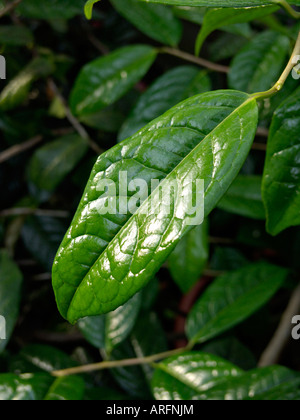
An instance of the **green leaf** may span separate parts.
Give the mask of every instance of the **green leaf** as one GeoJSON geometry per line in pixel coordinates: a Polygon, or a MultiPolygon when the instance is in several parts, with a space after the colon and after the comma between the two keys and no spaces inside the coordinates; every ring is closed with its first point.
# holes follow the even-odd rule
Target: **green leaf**
{"type": "MultiPolygon", "coordinates": [[[[73,322],[84,316],[90,316],[108,312],[123,304],[150,281],[173,250],[179,241],[191,228],[192,221],[186,213],[187,204],[184,199],[171,195],[170,208],[162,204],[160,198],[161,186],[156,187],[150,196],[134,214],[116,208],[116,214],[107,214],[107,194],[97,190],[100,180],[109,180],[119,184],[120,173],[126,171],[128,183],[137,178],[145,180],[150,188],[152,179],[163,180],[182,185],[190,191],[190,185],[197,179],[205,181],[205,217],[209,214],[224,194],[240,170],[250,150],[257,126],[258,111],[256,101],[244,93],[229,91],[216,91],[191,98],[175,107],[164,115],[148,125],[138,133],[100,156],[94,167],[83,197],[69,231],[66,235],[57,256],[53,269],[53,285],[59,309],[64,317],[73,322]],[[145,219],[145,211],[149,215],[145,219]]],[[[125,197],[125,207],[132,202],[132,197],[125,197]]],[[[110,191],[113,201],[116,192],[110,191]]],[[[202,202],[198,209],[201,215],[202,202]]],[[[181,198],[188,192],[183,191],[181,198]]],[[[123,176],[122,183],[126,182],[123,176]]]]}
{"type": "Polygon", "coordinates": [[[242,23],[249,22],[255,19],[263,17],[275,12],[279,8],[275,6],[271,6],[263,7],[261,6],[259,7],[235,9],[217,9],[209,10],[206,12],[201,30],[197,38],[196,45],[196,55],[199,55],[203,44],[206,39],[210,34],[216,30],[226,26],[231,25],[242,23]]]}
{"type": "Polygon", "coordinates": [[[235,57],[232,62],[229,74],[229,84],[231,88],[251,93],[261,92],[269,89],[275,84],[279,77],[286,62],[290,44],[289,38],[276,32],[271,31],[267,31],[259,34],[244,47],[235,57]]]}
{"type": "Polygon", "coordinates": [[[78,401],[82,400],[84,395],[85,385],[84,381],[80,376],[71,376],[58,378],[55,380],[43,400],[50,401],[78,401]]]}
{"type": "Polygon", "coordinates": [[[190,291],[190,290],[200,278],[208,260],[209,254],[208,222],[207,220],[199,226],[198,226],[183,237],[169,258],[169,269],[174,280],[181,289],[184,294],[190,291]]]}
{"type": "Polygon", "coordinates": [[[106,56],[98,59],[88,64],[81,70],[71,94],[70,102],[73,113],[80,116],[92,114],[110,105],[118,100],[136,84],[147,72],[156,58],[157,52],[154,48],[144,45],[134,45],[121,48],[106,56]]]}
{"type": "Polygon", "coordinates": [[[64,179],[77,165],[88,150],[88,141],[76,134],[62,137],[43,146],[36,150],[29,163],[28,172],[28,181],[33,184],[35,188],[41,191],[54,192],[57,187],[64,179]]]}
{"type": "Polygon", "coordinates": [[[249,400],[277,401],[299,401],[300,397],[300,379],[299,375],[294,378],[295,379],[291,378],[288,382],[283,382],[282,384],[278,385],[271,389],[259,394],[254,397],[249,398],[249,400]]]}
{"type": "Polygon", "coordinates": [[[152,388],[154,396],[158,400],[195,400],[201,398],[202,393],[204,396],[210,389],[218,384],[226,383],[231,378],[239,377],[244,372],[237,367],[224,359],[208,354],[200,352],[188,352],[178,356],[171,357],[156,365],[156,370],[152,382],[152,388]]]}
{"type": "Polygon", "coordinates": [[[93,7],[95,3],[99,2],[101,0],[88,0],[85,5],[84,9],[85,15],[87,18],[87,19],[91,20],[92,18],[93,7]]]}
{"type": "Polygon", "coordinates": [[[21,288],[23,280],[22,274],[19,269],[4,250],[0,250],[0,317],[1,315],[0,323],[0,353],[2,353],[8,343],[19,315],[19,309],[21,294],[21,288]]]}
{"type": "MultiPolygon", "coordinates": [[[[265,6],[267,5],[278,4],[278,0],[138,0],[140,1],[147,2],[164,4],[180,6],[189,6],[214,7],[212,8],[221,7],[227,8],[238,7],[236,8],[243,7],[265,6]]],[[[300,5],[300,0],[288,0],[287,2],[294,5],[300,5]]]]}
{"type": "MultiPolygon", "coordinates": [[[[128,340],[123,343],[112,352],[111,358],[114,360],[121,360],[129,358],[136,358],[149,356],[167,351],[167,340],[163,329],[155,313],[148,313],[140,318],[128,340]]],[[[151,365],[142,365],[140,366],[124,367],[113,369],[112,374],[114,378],[122,389],[132,397],[137,398],[147,399],[151,398],[151,382],[154,371],[151,365]]]]}
{"type": "Polygon", "coordinates": [[[141,294],[137,294],[123,305],[116,309],[116,310],[105,315],[93,317],[87,317],[79,320],[78,326],[80,330],[89,342],[96,347],[104,349],[109,355],[112,350],[126,339],[132,331],[138,317],[142,303],[141,294]]]}
{"type": "Polygon", "coordinates": [[[33,373],[42,372],[50,372],[54,371],[73,367],[77,365],[69,356],[60,350],[51,346],[36,344],[31,344],[21,349],[20,353],[13,358],[10,362],[10,371],[17,373],[25,373],[29,372],[33,373]]]}
{"type": "Polygon", "coordinates": [[[56,253],[65,232],[65,225],[60,220],[50,217],[45,217],[33,216],[28,218],[23,226],[21,234],[23,242],[26,248],[31,254],[33,258],[37,261],[50,273],[56,253]]]}
{"type": "Polygon", "coordinates": [[[260,220],[265,220],[266,216],[261,194],[261,190],[262,178],[259,176],[251,176],[239,175],[233,183],[226,194],[218,204],[218,208],[234,214],[249,218],[260,220]]]}
{"type": "Polygon", "coordinates": [[[0,110],[7,111],[13,109],[18,106],[24,102],[28,95],[33,82],[38,79],[46,77],[53,73],[55,69],[53,64],[50,59],[39,57],[28,64],[25,69],[21,72],[5,86],[0,95],[0,110]]]}
{"type": "Polygon", "coordinates": [[[16,46],[32,44],[34,39],[32,33],[26,27],[13,25],[2,25],[0,28],[0,44],[7,45],[16,45],[16,46]]]}
{"type": "Polygon", "coordinates": [[[248,318],[270,300],[283,284],[287,276],[287,270],[267,263],[256,263],[242,268],[236,271],[230,272],[216,279],[194,306],[188,317],[187,326],[187,335],[193,342],[202,343],[211,339],[227,331],[248,318]]]}
{"type": "Polygon", "coordinates": [[[268,141],[267,153],[263,178],[262,193],[267,215],[267,229],[269,233],[276,235],[285,229],[291,226],[300,225],[300,219],[299,211],[300,201],[299,195],[300,187],[300,169],[299,165],[300,145],[299,133],[300,127],[300,88],[295,93],[288,98],[276,111],[273,118],[268,141]]]}
{"type": "Polygon", "coordinates": [[[31,374],[27,374],[17,375],[8,373],[6,374],[0,374],[0,400],[4,401],[13,400],[21,400],[32,401],[43,400],[54,380],[55,379],[48,374],[43,373],[31,374]]]}
{"type": "Polygon", "coordinates": [[[201,351],[207,353],[215,355],[224,359],[234,364],[240,368],[245,370],[249,370],[257,367],[257,361],[252,352],[243,344],[239,340],[233,336],[228,336],[214,340],[207,343],[201,347],[201,351]]]}
{"type": "Polygon", "coordinates": [[[156,80],[151,86],[140,98],[119,132],[118,139],[123,140],[134,134],[147,124],[164,113],[177,104],[187,98],[197,94],[206,92],[211,90],[211,82],[206,73],[193,66],[180,66],[168,71],[156,80]]]}
{"type": "Polygon", "coordinates": [[[164,44],[166,44],[176,47],[180,41],[182,33],[182,27],[181,23],[174,15],[171,9],[161,5],[150,4],[143,4],[137,0],[111,0],[111,2],[118,12],[135,26],[142,32],[151,38],[164,44]]]}
{"type": "Polygon", "coordinates": [[[76,376],[64,377],[56,379],[49,375],[44,373],[38,373],[34,374],[24,374],[20,375],[10,374],[0,374],[0,400],[6,401],[11,400],[39,401],[44,400],[80,400],[83,398],[84,390],[84,383],[82,378],[76,376]]]}
{"type": "Polygon", "coordinates": [[[18,5],[17,11],[23,16],[34,19],[44,19],[48,20],[57,19],[69,19],[73,17],[82,13],[85,1],[86,0],[49,0],[45,1],[35,0],[27,0],[18,5]]]}
{"type": "Polygon", "coordinates": [[[299,391],[294,388],[294,393],[290,394],[291,390],[291,386],[299,385],[299,373],[294,372],[284,367],[278,366],[256,369],[243,374],[238,377],[229,379],[227,382],[214,387],[201,396],[201,399],[206,400],[261,400],[268,399],[268,396],[276,400],[276,394],[278,399],[282,400],[287,399],[289,395],[293,399],[299,391]],[[279,396],[281,390],[283,393],[279,396]],[[284,393],[284,389],[288,393],[284,393]]]}

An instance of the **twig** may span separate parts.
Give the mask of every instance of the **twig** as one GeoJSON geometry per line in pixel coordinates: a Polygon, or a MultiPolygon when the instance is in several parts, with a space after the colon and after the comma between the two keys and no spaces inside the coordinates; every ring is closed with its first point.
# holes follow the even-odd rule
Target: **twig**
{"type": "Polygon", "coordinates": [[[43,140],[43,136],[37,136],[21,144],[16,145],[8,149],[1,153],[0,154],[0,163],[2,163],[25,151],[33,147],[39,143],[43,140]]]}
{"type": "Polygon", "coordinates": [[[267,149],[267,145],[263,143],[253,143],[252,148],[254,150],[262,151],[266,151],[267,149]]]}
{"type": "Polygon", "coordinates": [[[65,99],[61,94],[53,79],[49,78],[48,83],[50,88],[59,99],[63,105],[65,109],[67,119],[77,132],[80,136],[82,138],[88,142],[92,150],[93,150],[99,155],[103,153],[103,150],[92,140],[87,132],[77,119],[72,113],[70,109],[67,104],[65,99]]]}
{"type": "Polygon", "coordinates": [[[274,365],[278,362],[283,351],[291,337],[291,325],[292,319],[296,313],[297,314],[300,309],[300,283],[294,292],[286,309],[282,317],[281,321],[277,330],[274,336],[264,352],[263,353],[259,362],[259,367],[265,367],[274,365]]]}
{"type": "Polygon", "coordinates": [[[13,10],[20,4],[22,0],[16,0],[6,5],[0,12],[0,18],[1,18],[5,15],[9,13],[13,10]]]}
{"type": "Polygon", "coordinates": [[[204,59],[182,51],[172,48],[166,47],[160,48],[160,52],[174,56],[201,66],[210,70],[223,73],[229,73],[230,68],[229,67],[214,63],[204,59]]]}
{"type": "Polygon", "coordinates": [[[185,351],[189,350],[188,346],[183,348],[173,350],[146,357],[136,358],[121,360],[109,361],[105,361],[98,363],[85,365],[77,367],[61,370],[51,372],[52,375],[56,377],[62,377],[77,374],[90,372],[121,367],[151,364],[158,361],[172,356],[181,354],[185,351]]]}
{"type": "Polygon", "coordinates": [[[14,209],[9,209],[0,211],[0,217],[24,216],[34,215],[39,216],[51,217],[62,218],[68,218],[70,214],[66,211],[58,210],[46,210],[42,209],[24,208],[12,208],[14,209]]]}

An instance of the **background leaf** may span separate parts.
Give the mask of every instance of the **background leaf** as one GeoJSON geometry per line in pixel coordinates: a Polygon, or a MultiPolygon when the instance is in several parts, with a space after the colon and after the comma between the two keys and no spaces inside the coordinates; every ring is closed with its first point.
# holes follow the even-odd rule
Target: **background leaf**
{"type": "Polygon", "coordinates": [[[232,62],[229,77],[229,84],[231,88],[251,93],[261,92],[269,90],[275,84],[279,77],[286,62],[287,55],[289,50],[289,39],[285,36],[272,31],[266,31],[258,35],[245,46],[235,57],[232,62]]]}
{"type": "Polygon", "coordinates": [[[206,92],[211,90],[211,82],[205,71],[200,71],[196,67],[190,66],[180,66],[168,71],[156,80],[140,98],[131,112],[129,117],[122,126],[118,136],[118,140],[123,140],[134,134],[150,122],[158,117],[183,100],[195,95],[206,92]]]}
{"type": "Polygon", "coordinates": [[[6,324],[5,333],[6,339],[0,339],[0,353],[3,352],[9,341],[18,318],[21,295],[21,290],[23,279],[22,274],[19,269],[9,256],[6,251],[0,249],[0,315],[5,318],[6,324]]]}
{"type": "Polygon", "coordinates": [[[246,217],[261,220],[265,220],[266,216],[261,193],[262,177],[258,176],[251,176],[239,175],[233,183],[226,194],[219,203],[218,207],[223,210],[246,217]]]}
{"type": "Polygon", "coordinates": [[[299,158],[300,144],[299,139],[300,119],[299,115],[300,105],[300,88],[275,111],[272,123],[269,138],[263,179],[262,192],[267,214],[267,228],[269,232],[274,235],[291,226],[295,226],[300,224],[299,207],[300,203],[299,198],[300,179],[299,176],[299,158]]]}
{"type": "Polygon", "coordinates": [[[211,33],[220,28],[226,26],[241,23],[249,22],[253,20],[267,15],[273,13],[278,9],[276,6],[271,6],[265,7],[259,6],[261,7],[234,9],[218,9],[208,10],[205,15],[202,27],[196,41],[196,54],[199,55],[200,51],[205,40],[211,33]]]}
{"type": "Polygon", "coordinates": [[[41,147],[36,151],[31,159],[28,170],[28,181],[33,184],[36,189],[42,191],[53,192],[57,187],[76,166],[88,150],[88,141],[75,134],[63,137],[49,143],[41,147]]]}
{"type": "Polygon", "coordinates": [[[181,39],[182,29],[181,23],[174,15],[171,9],[161,5],[150,4],[143,4],[136,0],[111,0],[111,2],[117,11],[141,31],[151,38],[164,44],[173,46],[177,46],[181,39]]]}
{"type": "Polygon", "coordinates": [[[187,328],[187,336],[194,342],[202,343],[223,333],[246,319],[265,304],[276,292],[283,284],[288,273],[285,269],[268,264],[262,263],[249,265],[234,272],[230,272],[218,278],[214,282],[206,291],[193,308],[188,317],[187,328]]]}
{"type": "Polygon", "coordinates": [[[146,73],[155,59],[157,53],[155,49],[146,45],[134,45],[132,46],[124,47],[104,57],[102,57],[84,66],[79,75],[71,94],[70,102],[73,113],[81,116],[94,113],[113,103],[119,99],[135,85],[146,73]]]}
{"type": "Polygon", "coordinates": [[[83,9],[85,0],[57,0],[45,1],[41,2],[38,0],[27,0],[19,5],[17,9],[20,14],[29,18],[40,19],[68,19],[83,13],[83,9]]]}

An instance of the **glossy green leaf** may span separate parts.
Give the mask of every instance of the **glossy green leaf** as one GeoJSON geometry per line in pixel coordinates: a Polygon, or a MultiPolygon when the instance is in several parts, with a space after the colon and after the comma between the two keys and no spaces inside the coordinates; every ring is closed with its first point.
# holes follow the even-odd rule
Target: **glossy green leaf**
{"type": "Polygon", "coordinates": [[[259,176],[251,176],[239,175],[233,183],[226,194],[219,203],[218,206],[221,209],[231,213],[250,218],[261,220],[265,220],[266,216],[264,206],[262,200],[261,190],[262,178],[259,176]]]}
{"type": "Polygon", "coordinates": [[[16,264],[11,260],[6,251],[0,249],[0,314],[1,318],[0,329],[0,353],[2,352],[8,343],[19,315],[19,308],[21,296],[21,288],[23,280],[23,276],[16,264]]]}
{"type": "Polygon", "coordinates": [[[9,25],[1,25],[0,30],[0,44],[3,45],[18,45],[16,46],[31,44],[33,41],[33,36],[30,30],[25,27],[21,26],[9,25]]]}
{"type": "Polygon", "coordinates": [[[203,26],[202,24],[201,30],[197,38],[196,45],[196,55],[199,55],[203,44],[206,39],[212,32],[225,26],[248,22],[258,18],[263,17],[275,12],[279,8],[275,6],[269,6],[263,7],[259,7],[235,9],[218,9],[208,10],[204,17],[203,26]]]}
{"type": "Polygon", "coordinates": [[[137,294],[122,306],[111,312],[105,315],[93,317],[87,317],[79,320],[78,326],[80,330],[89,342],[95,346],[95,347],[105,349],[106,353],[111,353],[111,351],[128,337],[132,330],[137,320],[142,304],[141,294],[137,294]]]}
{"type": "Polygon", "coordinates": [[[54,70],[54,66],[51,60],[42,57],[38,57],[28,64],[24,70],[23,70],[5,86],[0,95],[0,110],[5,111],[11,110],[18,106],[24,102],[28,95],[33,82],[38,79],[46,77],[50,75],[54,70]]]}
{"type": "Polygon", "coordinates": [[[295,93],[288,98],[276,111],[274,115],[269,135],[266,160],[263,178],[262,192],[267,214],[267,228],[269,233],[276,235],[288,227],[300,224],[300,217],[299,212],[300,200],[299,196],[300,188],[300,169],[299,165],[300,147],[299,131],[300,129],[300,88],[295,93]]]}
{"type": "Polygon", "coordinates": [[[101,0],[88,0],[85,5],[84,10],[86,16],[88,20],[92,19],[92,15],[94,4],[100,1],[101,0]]]}
{"type": "Polygon", "coordinates": [[[299,401],[300,397],[300,377],[298,374],[294,379],[292,378],[286,382],[280,384],[271,389],[259,394],[254,397],[250,397],[249,400],[276,401],[299,401]]]}
{"type": "Polygon", "coordinates": [[[229,84],[231,88],[251,93],[261,92],[269,90],[276,82],[279,78],[286,63],[290,44],[289,38],[274,31],[267,31],[259,34],[244,47],[235,57],[232,62],[229,74],[229,84]]]}
{"type": "Polygon", "coordinates": [[[206,73],[193,66],[180,66],[168,71],[156,80],[145,93],[141,96],[127,120],[123,125],[118,136],[118,140],[123,140],[134,134],[143,127],[150,122],[161,115],[180,102],[194,95],[206,92],[211,90],[211,82],[206,73]]]}
{"type": "Polygon", "coordinates": [[[19,5],[17,9],[19,13],[23,16],[30,18],[39,19],[45,19],[49,20],[54,19],[69,19],[75,16],[83,13],[83,8],[86,0],[49,0],[45,1],[35,0],[26,0],[19,5]]]}
{"type": "Polygon", "coordinates": [[[195,400],[201,398],[202,394],[206,394],[210,389],[218,384],[226,383],[230,378],[239,377],[244,372],[229,362],[216,356],[200,352],[189,352],[178,356],[171,357],[156,365],[156,370],[152,382],[152,388],[154,396],[158,400],[195,400]]]}
{"type": "Polygon", "coordinates": [[[92,114],[110,105],[118,100],[136,84],[148,71],[156,57],[157,51],[152,47],[145,45],[134,45],[121,48],[84,66],[77,79],[71,94],[70,102],[73,113],[80,116],[92,114]]]}
{"type": "MultiPolygon", "coordinates": [[[[191,228],[191,218],[186,214],[187,205],[184,199],[184,190],[181,197],[170,196],[170,209],[160,201],[161,187],[156,187],[150,196],[134,214],[128,213],[128,206],[132,201],[130,197],[125,198],[126,209],[115,208],[117,214],[107,214],[106,197],[98,187],[100,180],[108,179],[119,184],[120,173],[126,171],[128,182],[140,178],[146,181],[149,188],[153,179],[170,181],[189,189],[195,179],[204,180],[205,186],[205,216],[209,214],[224,194],[240,170],[249,152],[256,131],[258,111],[256,101],[244,93],[229,91],[216,91],[191,98],[175,107],[164,115],[148,125],[138,133],[100,156],[93,170],[83,197],[71,226],[58,252],[53,269],[53,285],[59,309],[64,317],[73,322],[85,316],[90,316],[108,312],[123,304],[150,281],[180,240],[191,228]]],[[[116,194],[111,191],[113,200],[116,194]]],[[[199,208],[201,214],[202,202],[199,208]]]]}
{"type": "Polygon", "coordinates": [[[64,377],[56,379],[48,374],[42,373],[37,373],[33,374],[24,374],[20,375],[10,374],[0,374],[0,400],[4,401],[13,400],[37,401],[46,400],[80,400],[83,398],[84,390],[84,383],[82,378],[76,376],[64,377]]]}
{"type": "Polygon", "coordinates": [[[36,150],[30,161],[28,169],[28,180],[39,190],[44,191],[53,192],[64,179],[76,166],[88,150],[88,143],[86,139],[74,134],[75,135],[69,135],[48,143],[36,150]]]}
{"type": "Polygon", "coordinates": [[[43,400],[50,401],[78,401],[82,400],[83,396],[84,396],[85,384],[82,378],[78,376],[70,376],[58,378],[54,381],[43,400]]]}
{"type": "Polygon", "coordinates": [[[292,396],[291,393],[291,389],[287,390],[292,386],[299,386],[299,373],[294,372],[284,367],[278,366],[256,369],[243,374],[238,377],[229,379],[227,382],[216,386],[201,395],[201,399],[206,400],[261,400],[265,399],[269,400],[268,395],[272,400],[272,394],[275,401],[277,394],[277,399],[284,400],[297,394],[297,387],[294,391],[292,396]],[[278,392],[283,391],[279,398],[278,392]]]}
{"type": "Polygon", "coordinates": [[[142,32],[151,38],[164,44],[173,46],[177,46],[180,41],[182,33],[182,27],[181,23],[174,15],[171,9],[161,5],[150,4],[143,4],[137,0],[110,0],[116,10],[142,32]]]}
{"type": "Polygon", "coordinates": [[[207,220],[199,226],[198,226],[183,237],[169,258],[169,264],[168,264],[172,277],[184,294],[190,291],[190,290],[200,278],[208,260],[209,254],[208,222],[207,220]]]}
{"type": "MultiPolygon", "coordinates": [[[[189,6],[214,7],[212,8],[221,7],[227,8],[238,7],[236,8],[244,7],[265,6],[267,5],[278,4],[278,0],[140,0],[138,1],[166,4],[180,6],[189,6]]],[[[300,0],[287,0],[288,3],[296,5],[300,5],[300,0]]]]}
{"type": "Polygon", "coordinates": [[[187,327],[187,335],[193,342],[202,343],[227,331],[248,318],[270,300],[283,284],[287,276],[287,270],[267,263],[258,263],[246,266],[236,271],[230,272],[216,279],[210,287],[205,292],[195,305],[188,316],[187,327]]]}
{"type": "Polygon", "coordinates": [[[0,374],[0,400],[4,401],[13,400],[21,400],[32,401],[43,400],[54,380],[50,375],[45,373],[29,374],[17,375],[8,373],[6,374],[0,374]]]}

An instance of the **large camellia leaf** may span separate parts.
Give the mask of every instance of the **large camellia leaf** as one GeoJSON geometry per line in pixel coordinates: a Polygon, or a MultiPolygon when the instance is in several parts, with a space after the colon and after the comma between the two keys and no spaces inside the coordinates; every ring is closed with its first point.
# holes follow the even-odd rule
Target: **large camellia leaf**
{"type": "Polygon", "coordinates": [[[216,91],[196,96],[181,103],[131,137],[101,155],[95,165],[76,214],[59,250],[53,267],[53,285],[59,309],[62,315],[72,323],[85,316],[97,315],[111,311],[123,304],[150,281],[184,235],[197,223],[201,223],[201,210],[203,203],[198,203],[198,219],[196,223],[190,215],[191,208],[187,203],[188,193],[196,201],[195,191],[191,192],[191,187],[196,180],[204,180],[204,195],[205,217],[209,214],[225,193],[240,170],[250,150],[257,126],[258,112],[256,100],[244,93],[233,91],[216,91]],[[149,191],[141,191],[132,196],[137,179],[144,181],[152,188],[151,195],[147,198],[149,191]],[[166,205],[165,196],[161,200],[162,189],[174,182],[178,187],[169,194],[170,202],[166,205]],[[163,185],[153,187],[153,180],[164,180],[163,185]],[[132,188],[131,197],[125,196],[128,184],[132,188]],[[144,203],[138,208],[140,199],[144,203]],[[102,187],[106,181],[107,189],[102,187]]]}

